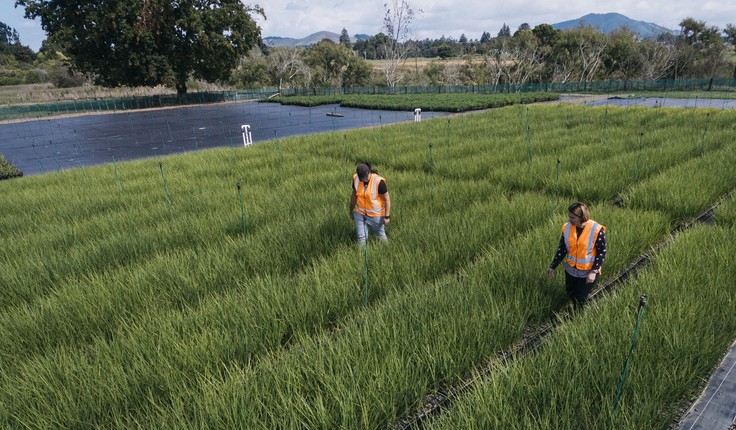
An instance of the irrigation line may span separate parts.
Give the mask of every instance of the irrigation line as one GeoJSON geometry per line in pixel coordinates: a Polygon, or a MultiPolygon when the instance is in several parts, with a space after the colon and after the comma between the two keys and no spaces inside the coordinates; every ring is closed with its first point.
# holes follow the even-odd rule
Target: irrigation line
{"type": "MultiPolygon", "coordinates": [[[[478,367],[476,371],[468,372],[472,375],[456,384],[438,388],[437,392],[426,396],[424,405],[419,413],[398,419],[391,428],[395,430],[405,430],[423,427],[424,422],[431,417],[435,416],[448,407],[452,401],[468,391],[478,382],[486,378],[491,377],[496,369],[509,368],[514,362],[522,360],[530,356],[548,340],[549,336],[559,324],[574,317],[574,312],[567,310],[562,310],[547,322],[534,327],[527,327],[522,337],[505,351],[499,351],[484,364],[478,367]]],[[[736,195],[736,189],[733,190],[717,199],[716,203],[699,215],[689,220],[677,224],[668,235],[645,252],[603,285],[592,291],[586,302],[591,303],[601,300],[620,286],[630,277],[634,276],[648,264],[657,254],[674,241],[676,233],[687,230],[696,224],[709,222],[712,218],[715,209],[728,199],[736,195]]]]}

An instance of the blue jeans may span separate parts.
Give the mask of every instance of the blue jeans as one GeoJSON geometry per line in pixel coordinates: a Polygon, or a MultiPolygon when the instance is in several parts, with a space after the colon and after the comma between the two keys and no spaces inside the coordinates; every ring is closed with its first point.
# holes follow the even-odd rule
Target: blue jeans
{"type": "Polygon", "coordinates": [[[367,228],[382,241],[387,241],[388,239],[385,233],[385,229],[383,217],[371,217],[355,212],[354,217],[357,235],[357,240],[359,244],[365,244],[367,237],[367,228]]]}

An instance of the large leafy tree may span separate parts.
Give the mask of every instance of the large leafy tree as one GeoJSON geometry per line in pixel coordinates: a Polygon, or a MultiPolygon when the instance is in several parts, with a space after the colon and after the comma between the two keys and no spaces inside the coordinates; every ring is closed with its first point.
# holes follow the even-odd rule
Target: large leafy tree
{"type": "Polygon", "coordinates": [[[324,39],[306,52],[305,59],[306,64],[312,69],[313,73],[312,79],[315,86],[323,86],[348,87],[365,85],[368,81],[371,70],[366,61],[344,46],[333,42],[328,39],[324,39]]]}
{"type": "Polygon", "coordinates": [[[147,86],[162,84],[175,87],[180,95],[187,92],[186,83],[190,76],[212,82],[227,79],[239,58],[260,42],[260,29],[250,14],[266,15],[259,6],[245,6],[238,0],[16,0],[16,6],[24,6],[26,18],[39,18],[42,26],[52,41],[63,48],[75,70],[91,75],[97,84],[113,87],[122,85],[147,86]]]}
{"type": "Polygon", "coordinates": [[[35,59],[35,53],[27,46],[21,44],[18,32],[13,28],[2,22],[0,22],[0,55],[9,55],[15,58],[17,62],[31,64],[35,59]]]}

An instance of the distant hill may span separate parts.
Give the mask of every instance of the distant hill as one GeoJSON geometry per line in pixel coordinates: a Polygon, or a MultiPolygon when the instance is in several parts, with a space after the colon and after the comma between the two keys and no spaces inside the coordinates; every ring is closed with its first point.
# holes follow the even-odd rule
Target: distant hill
{"type": "Polygon", "coordinates": [[[623,15],[616,13],[606,13],[604,14],[589,14],[577,19],[552,24],[552,28],[563,30],[574,28],[583,25],[590,25],[596,28],[602,33],[607,34],[614,30],[624,26],[644,39],[649,38],[654,38],[663,33],[677,34],[677,31],[671,30],[653,23],[633,20],[623,15]]]}
{"type": "MultiPolygon", "coordinates": [[[[262,38],[267,46],[282,47],[310,46],[316,44],[324,39],[329,39],[336,43],[339,43],[340,34],[327,31],[321,31],[312,34],[304,38],[299,39],[293,38],[271,36],[262,38]]],[[[357,34],[351,37],[351,41],[354,42],[357,40],[367,40],[371,36],[363,34],[357,34]]]]}

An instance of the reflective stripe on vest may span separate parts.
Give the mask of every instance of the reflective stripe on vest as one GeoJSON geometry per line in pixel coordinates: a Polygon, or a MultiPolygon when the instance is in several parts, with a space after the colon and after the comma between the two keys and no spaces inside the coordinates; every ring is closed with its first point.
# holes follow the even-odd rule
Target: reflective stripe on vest
{"type": "Polygon", "coordinates": [[[567,251],[567,263],[571,266],[579,270],[588,270],[592,269],[594,261],[596,255],[595,242],[602,228],[605,232],[605,227],[592,220],[588,220],[585,224],[579,238],[577,235],[577,229],[569,223],[564,224],[562,229],[567,251]]]}
{"type": "Polygon", "coordinates": [[[385,216],[385,198],[378,194],[378,187],[381,181],[385,181],[385,179],[377,174],[370,173],[368,185],[364,186],[355,173],[354,178],[354,185],[357,197],[356,212],[371,217],[385,216]]]}

